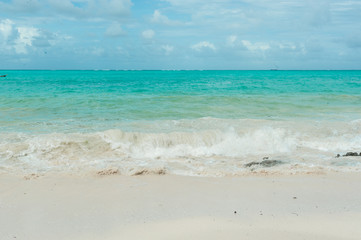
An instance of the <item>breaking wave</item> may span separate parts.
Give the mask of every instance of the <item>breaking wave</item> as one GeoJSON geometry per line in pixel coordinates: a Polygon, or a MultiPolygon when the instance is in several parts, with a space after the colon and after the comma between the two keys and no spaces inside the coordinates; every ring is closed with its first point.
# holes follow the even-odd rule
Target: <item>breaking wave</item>
{"type": "Polygon", "coordinates": [[[213,176],[239,175],[262,171],[285,173],[331,170],[340,171],[359,171],[361,167],[361,157],[342,157],[343,153],[350,151],[361,151],[361,121],[339,122],[302,121],[304,122],[289,121],[253,120],[249,119],[237,120],[229,120],[205,118],[196,120],[185,120],[153,123],[143,127],[148,131],[124,131],[117,129],[88,133],[54,133],[44,134],[0,133],[0,171],[5,172],[45,173],[50,172],[64,172],[74,173],[94,171],[101,175],[120,174],[129,175],[152,174],[167,174],[213,176]],[[277,164],[261,164],[266,160],[277,164]],[[341,158],[335,158],[336,154],[340,154],[341,158]]]}

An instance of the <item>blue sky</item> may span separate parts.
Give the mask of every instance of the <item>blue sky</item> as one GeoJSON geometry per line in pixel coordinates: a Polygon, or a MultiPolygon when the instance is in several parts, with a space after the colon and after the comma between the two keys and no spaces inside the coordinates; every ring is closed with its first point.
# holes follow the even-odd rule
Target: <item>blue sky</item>
{"type": "Polygon", "coordinates": [[[0,69],[268,69],[272,68],[287,69],[361,69],[361,0],[286,0],[282,1],[260,0],[142,0],[0,0],[0,69]]]}

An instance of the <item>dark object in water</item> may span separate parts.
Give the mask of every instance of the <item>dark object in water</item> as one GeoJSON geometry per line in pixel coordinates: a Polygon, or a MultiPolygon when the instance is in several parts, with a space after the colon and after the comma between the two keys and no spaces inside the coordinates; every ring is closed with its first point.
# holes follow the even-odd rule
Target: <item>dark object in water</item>
{"type": "Polygon", "coordinates": [[[334,157],[337,158],[341,157],[340,156],[340,154],[338,154],[334,157]]]}
{"type": "Polygon", "coordinates": [[[276,165],[283,164],[283,162],[278,160],[263,160],[265,161],[257,162],[251,162],[244,165],[246,167],[250,167],[256,165],[260,165],[264,167],[272,167],[276,165]]]}
{"type": "Polygon", "coordinates": [[[0,77],[6,77],[8,75],[0,75],[0,77]]]}
{"type": "Polygon", "coordinates": [[[360,155],[356,152],[348,152],[344,155],[342,156],[361,156],[361,153],[360,155]]]}

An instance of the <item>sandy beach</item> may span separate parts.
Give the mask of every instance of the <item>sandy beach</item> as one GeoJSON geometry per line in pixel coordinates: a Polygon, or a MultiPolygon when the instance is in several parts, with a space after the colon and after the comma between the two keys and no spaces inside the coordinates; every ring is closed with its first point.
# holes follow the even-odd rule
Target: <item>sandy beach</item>
{"type": "Polygon", "coordinates": [[[0,176],[1,185],[0,192],[0,239],[155,239],[319,239],[359,239],[361,235],[361,173],[329,173],[316,175],[276,176],[252,176],[216,178],[169,176],[123,176],[119,175],[101,176],[64,176],[60,175],[32,176],[13,176],[4,174],[0,176]]]}

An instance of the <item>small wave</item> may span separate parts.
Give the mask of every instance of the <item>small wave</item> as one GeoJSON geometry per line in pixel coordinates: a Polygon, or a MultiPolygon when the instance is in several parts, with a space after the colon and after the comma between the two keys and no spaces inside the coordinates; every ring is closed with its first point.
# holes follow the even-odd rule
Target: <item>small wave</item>
{"type": "Polygon", "coordinates": [[[129,132],[116,129],[90,133],[56,133],[35,135],[20,133],[2,133],[0,143],[0,171],[7,172],[45,173],[50,172],[75,172],[94,171],[101,175],[110,175],[115,173],[108,169],[116,169],[117,174],[133,175],[152,174],[168,174],[213,176],[236,175],[258,170],[288,172],[315,169],[358,170],[361,165],[359,160],[355,159],[346,163],[346,158],[335,159],[336,154],[351,151],[361,151],[361,121],[343,122],[319,122],[315,121],[301,122],[256,120],[226,120],[205,118],[196,120],[184,120],[172,123],[177,131],[162,131],[156,130],[152,132],[129,132]],[[265,157],[283,163],[269,167],[262,164],[255,164],[251,167],[246,167],[249,163],[262,161],[265,157]]]}

